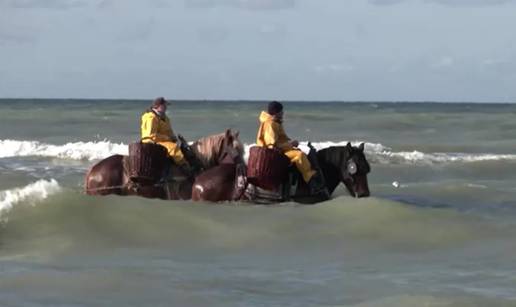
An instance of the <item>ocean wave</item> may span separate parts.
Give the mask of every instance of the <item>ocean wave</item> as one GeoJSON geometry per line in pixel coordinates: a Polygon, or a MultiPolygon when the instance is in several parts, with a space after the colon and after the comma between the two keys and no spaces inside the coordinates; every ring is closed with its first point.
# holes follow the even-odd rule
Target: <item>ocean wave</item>
{"type": "Polygon", "coordinates": [[[46,199],[47,197],[60,191],[61,188],[57,181],[53,179],[48,180],[40,180],[21,188],[17,188],[1,191],[0,192],[0,217],[2,217],[3,213],[10,211],[16,204],[23,202],[28,202],[34,204],[39,201],[46,199]]]}
{"type": "Polygon", "coordinates": [[[128,150],[127,145],[120,143],[118,144],[107,141],[87,142],[73,142],[62,145],[55,145],[42,143],[37,141],[15,140],[0,140],[0,158],[33,156],[46,157],[52,157],[65,159],[82,160],[93,160],[102,159],[114,154],[127,154],[128,150]]]}
{"type": "MultiPolygon", "coordinates": [[[[457,153],[453,152],[443,153],[426,153],[419,151],[401,151],[397,152],[382,144],[378,143],[372,143],[364,142],[366,155],[370,162],[381,164],[419,164],[428,165],[454,163],[468,163],[488,161],[505,161],[512,160],[516,161],[516,155],[510,154],[503,154],[481,153],[476,154],[470,153],[457,153]]],[[[345,146],[347,141],[342,142],[322,142],[312,143],[317,150],[333,146],[345,146]]],[[[299,145],[303,151],[308,152],[308,147],[306,142],[299,145]]],[[[363,142],[353,140],[352,145],[357,146],[363,142]]]]}
{"type": "Polygon", "coordinates": [[[201,203],[195,206],[188,206],[189,202],[180,201],[171,206],[169,201],[156,200],[128,197],[107,197],[97,198],[73,192],[63,192],[52,201],[52,210],[28,210],[17,212],[19,217],[10,224],[20,230],[7,239],[28,242],[44,237],[55,237],[54,250],[76,246],[102,248],[137,246],[170,246],[187,248],[210,247],[234,249],[258,248],[262,251],[288,246],[295,248],[298,241],[318,242],[332,248],[342,245],[343,240],[349,243],[365,240],[371,242],[376,246],[385,244],[385,248],[408,247],[415,250],[441,248],[494,237],[499,238],[501,233],[511,233],[514,227],[508,226],[500,228],[497,223],[468,216],[454,210],[440,210],[430,211],[398,202],[379,198],[357,199],[345,196],[335,198],[320,206],[310,206],[300,209],[298,205],[286,203],[273,210],[268,206],[250,206],[244,203],[222,204],[218,206],[201,203]],[[285,224],[285,216],[289,216],[289,223],[285,224]]]}
{"type": "Polygon", "coordinates": [[[424,153],[419,151],[403,152],[395,152],[385,149],[380,152],[373,153],[373,162],[384,164],[405,164],[428,165],[446,164],[455,163],[467,163],[491,161],[516,161],[516,155],[508,154],[490,154],[450,153],[424,153]]]}
{"type": "MultiPolygon", "coordinates": [[[[372,163],[383,164],[402,164],[425,165],[433,165],[455,163],[467,163],[489,161],[501,161],[512,160],[516,161],[516,155],[506,154],[491,154],[451,153],[425,153],[418,151],[403,151],[397,152],[382,144],[376,143],[363,142],[365,145],[365,151],[367,159],[372,163]]],[[[349,141],[335,142],[328,141],[326,142],[313,142],[312,145],[318,150],[334,146],[346,146],[349,141]]],[[[298,147],[306,153],[309,151],[308,142],[302,142],[298,147]]],[[[254,144],[246,144],[246,151],[245,158],[247,159],[250,147],[254,146],[254,144]]],[[[359,146],[362,141],[351,141],[352,146],[359,146]]]]}
{"type": "MultiPolygon", "coordinates": [[[[99,160],[115,154],[122,154],[127,155],[128,151],[128,144],[105,141],[75,142],[57,145],[42,143],[37,141],[17,140],[0,140],[0,158],[37,156],[44,157],[78,160],[99,160]]],[[[370,162],[378,164],[402,164],[425,165],[434,165],[454,163],[468,163],[488,161],[516,161],[516,155],[510,154],[503,154],[481,153],[477,154],[469,153],[426,153],[419,151],[395,151],[383,144],[377,143],[364,142],[367,157],[370,162]]],[[[312,142],[312,145],[318,150],[333,146],[345,146],[349,141],[333,142],[328,140],[323,142],[312,142]]],[[[308,142],[301,142],[299,148],[305,152],[308,152],[308,142]]],[[[245,144],[245,160],[247,161],[250,147],[256,144],[245,144]]],[[[362,141],[352,141],[352,146],[358,146],[362,141]]]]}

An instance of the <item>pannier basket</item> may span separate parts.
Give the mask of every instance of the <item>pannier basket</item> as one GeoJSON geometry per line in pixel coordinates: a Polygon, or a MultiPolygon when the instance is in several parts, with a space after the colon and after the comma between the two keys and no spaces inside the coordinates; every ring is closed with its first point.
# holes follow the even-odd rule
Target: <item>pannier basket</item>
{"type": "Polygon", "coordinates": [[[164,147],[153,143],[147,143],[138,142],[129,144],[129,156],[128,171],[130,179],[134,182],[157,182],[161,177],[169,163],[166,150],[164,147]]]}
{"type": "Polygon", "coordinates": [[[248,177],[248,182],[252,184],[265,189],[274,190],[287,179],[289,166],[290,166],[290,160],[280,151],[276,149],[271,149],[263,147],[255,146],[250,148],[247,173],[248,177]]]}

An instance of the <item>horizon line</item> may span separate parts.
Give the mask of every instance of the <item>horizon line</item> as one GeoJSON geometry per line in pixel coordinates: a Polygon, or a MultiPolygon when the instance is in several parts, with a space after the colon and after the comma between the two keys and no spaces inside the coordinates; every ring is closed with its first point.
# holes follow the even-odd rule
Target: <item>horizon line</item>
{"type": "MultiPolygon", "coordinates": [[[[439,104],[516,104],[516,101],[507,102],[497,101],[447,101],[443,100],[439,101],[433,100],[339,100],[335,99],[325,100],[303,100],[281,99],[277,99],[278,101],[292,103],[369,103],[416,103],[439,104]]],[[[78,98],[74,97],[64,98],[45,98],[23,97],[0,97],[0,101],[3,100],[66,100],[74,101],[72,100],[80,101],[93,100],[116,101],[151,101],[155,98],[148,98],[144,99],[140,98],[78,98]]],[[[166,99],[170,101],[183,102],[265,102],[275,100],[275,99],[209,99],[204,98],[200,99],[196,98],[191,98],[183,99],[179,98],[177,99],[166,99]]]]}

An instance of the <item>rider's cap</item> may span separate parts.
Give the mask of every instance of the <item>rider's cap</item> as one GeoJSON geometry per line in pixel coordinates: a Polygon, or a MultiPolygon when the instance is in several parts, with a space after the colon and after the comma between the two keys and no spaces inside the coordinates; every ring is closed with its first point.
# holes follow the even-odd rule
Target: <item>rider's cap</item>
{"type": "Polygon", "coordinates": [[[268,113],[271,115],[275,115],[283,111],[283,105],[280,103],[276,101],[273,101],[268,104],[268,113]]]}
{"type": "Polygon", "coordinates": [[[153,107],[157,107],[161,105],[167,105],[168,103],[165,99],[164,97],[160,97],[156,98],[153,102],[153,107]]]}

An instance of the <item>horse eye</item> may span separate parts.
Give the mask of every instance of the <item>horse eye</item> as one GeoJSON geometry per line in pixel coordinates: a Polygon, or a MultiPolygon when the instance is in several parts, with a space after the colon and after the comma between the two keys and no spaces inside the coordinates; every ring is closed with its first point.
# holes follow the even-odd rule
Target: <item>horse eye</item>
{"type": "Polygon", "coordinates": [[[353,175],[357,173],[357,166],[355,162],[351,161],[348,163],[347,170],[350,175],[353,175]]]}

